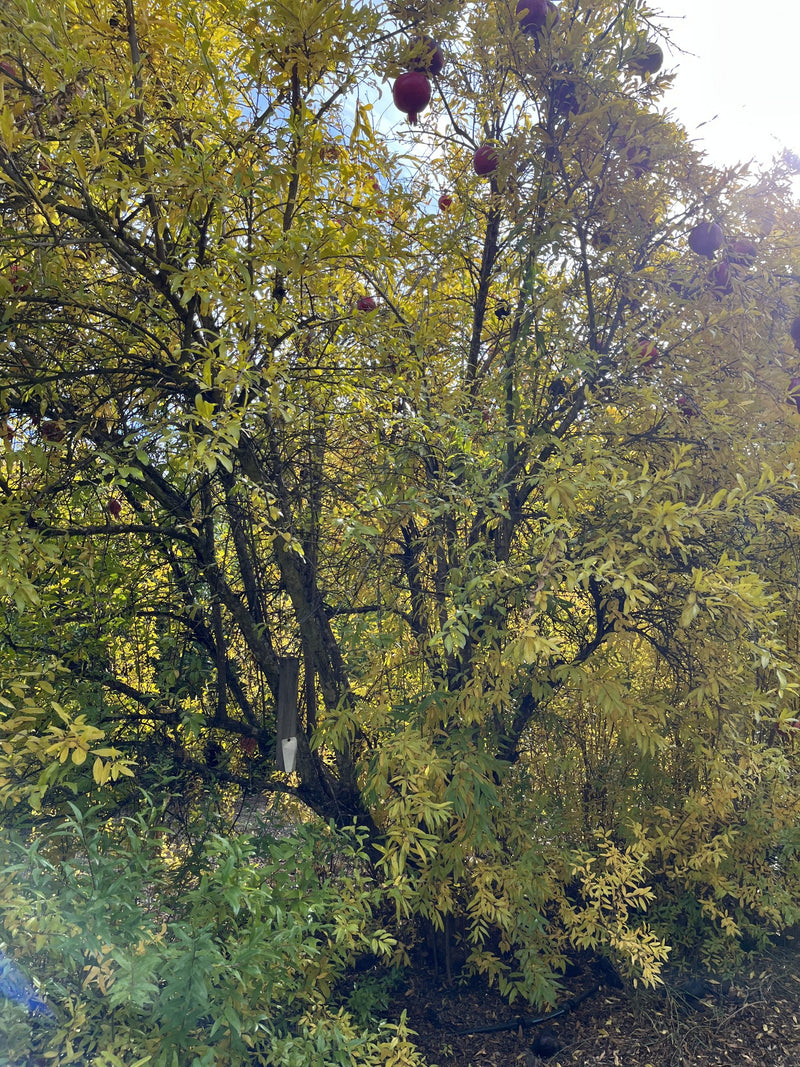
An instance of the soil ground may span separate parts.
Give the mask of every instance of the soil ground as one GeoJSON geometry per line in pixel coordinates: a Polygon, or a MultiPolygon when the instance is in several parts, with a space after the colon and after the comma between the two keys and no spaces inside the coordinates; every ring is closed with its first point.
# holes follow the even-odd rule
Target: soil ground
{"type": "MultiPolygon", "coordinates": [[[[702,995],[679,993],[635,993],[605,985],[566,1014],[535,1026],[519,1026],[498,1032],[465,1034],[455,1032],[538,1014],[516,1004],[511,1006],[476,981],[450,987],[418,971],[412,985],[394,998],[393,1011],[406,1010],[409,1025],[418,1033],[417,1043],[432,1067],[501,1067],[609,1067],[800,1067],[800,938],[791,938],[755,959],[731,986],[710,983],[694,989],[702,995]],[[542,1060],[536,1054],[537,1040],[560,1049],[542,1060]]],[[[571,996],[593,986],[590,974],[569,982],[571,996]]]]}

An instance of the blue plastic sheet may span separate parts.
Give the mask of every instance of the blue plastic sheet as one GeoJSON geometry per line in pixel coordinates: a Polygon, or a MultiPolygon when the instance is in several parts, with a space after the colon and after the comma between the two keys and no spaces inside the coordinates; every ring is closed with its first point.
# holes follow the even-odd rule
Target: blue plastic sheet
{"type": "Polygon", "coordinates": [[[10,1000],[25,1008],[31,1013],[42,1015],[50,1018],[54,1017],[53,1012],[37,992],[32,983],[8,957],[0,949],[0,997],[10,1000]]]}

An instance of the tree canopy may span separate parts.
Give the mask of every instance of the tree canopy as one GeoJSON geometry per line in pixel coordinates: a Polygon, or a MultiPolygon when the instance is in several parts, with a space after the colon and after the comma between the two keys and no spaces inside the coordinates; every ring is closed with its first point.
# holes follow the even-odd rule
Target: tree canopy
{"type": "MultiPolygon", "coordinates": [[[[760,171],[713,168],[661,102],[673,73],[660,70],[658,17],[640,0],[563,0],[558,6],[510,3],[186,0],[6,2],[0,17],[0,395],[3,422],[0,800],[25,825],[59,826],[70,811],[131,812],[143,787],[190,821],[204,799],[283,795],[364,842],[382,907],[460,940],[467,964],[536,1003],[554,1003],[568,952],[597,948],[633,980],[655,981],[670,950],[697,953],[719,967],[751,940],[798,920],[797,658],[798,516],[795,316],[800,312],[800,244],[791,155],[760,171]],[[413,126],[392,102],[391,84],[411,69],[433,92],[413,126]],[[292,664],[297,664],[296,769],[278,770],[280,702],[293,712],[292,664]]],[[[394,932],[398,960],[414,937],[394,932]]]]}

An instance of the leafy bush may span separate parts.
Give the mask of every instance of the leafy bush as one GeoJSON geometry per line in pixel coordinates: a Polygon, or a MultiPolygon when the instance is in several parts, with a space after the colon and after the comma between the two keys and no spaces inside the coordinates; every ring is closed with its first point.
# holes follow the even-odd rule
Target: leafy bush
{"type": "Polygon", "coordinates": [[[329,1006],[332,992],[356,954],[391,955],[395,941],[373,919],[377,890],[367,872],[359,834],[300,826],[282,840],[256,834],[228,839],[210,833],[197,860],[183,869],[181,893],[169,893],[176,856],[173,842],[147,805],[137,817],[108,821],[95,809],[83,815],[77,808],[52,831],[4,831],[1,838],[0,938],[30,974],[38,975],[57,1019],[47,1028],[9,1004],[3,1010],[14,1017],[0,1041],[7,1064],[30,1064],[34,1056],[101,1067],[123,1064],[161,1065],[303,1064],[421,1065],[404,1020],[367,1027],[329,1006]],[[319,877],[316,859],[336,854],[339,875],[319,877]]]}

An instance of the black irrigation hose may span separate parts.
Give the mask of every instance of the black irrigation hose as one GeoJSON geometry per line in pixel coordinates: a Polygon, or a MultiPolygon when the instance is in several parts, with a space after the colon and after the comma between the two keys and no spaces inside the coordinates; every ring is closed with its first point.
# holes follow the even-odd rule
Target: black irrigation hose
{"type": "Polygon", "coordinates": [[[571,998],[559,1009],[545,1015],[535,1017],[525,1016],[519,1016],[507,1021],[478,1027],[460,1028],[440,1019],[438,1013],[430,1008],[426,1014],[430,1022],[459,1036],[507,1031],[534,1026],[554,1019],[572,1010],[585,1000],[599,991],[602,987],[602,983],[598,983],[587,990],[571,998]]]}

